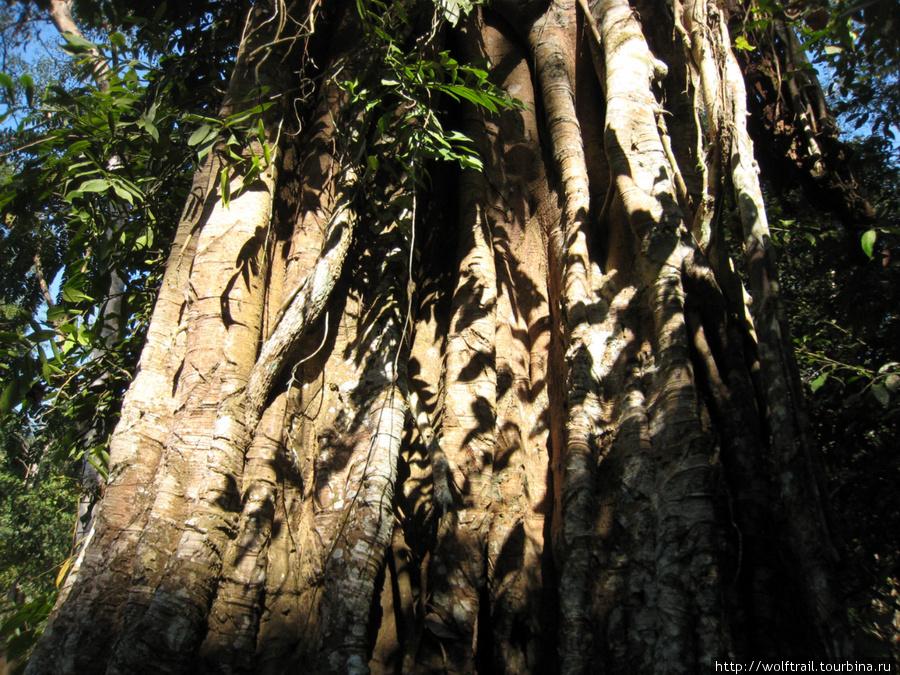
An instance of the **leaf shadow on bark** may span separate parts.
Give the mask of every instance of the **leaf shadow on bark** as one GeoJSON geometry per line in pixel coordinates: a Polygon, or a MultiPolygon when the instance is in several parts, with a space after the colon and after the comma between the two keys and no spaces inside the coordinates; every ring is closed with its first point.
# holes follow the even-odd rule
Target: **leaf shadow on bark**
{"type": "Polygon", "coordinates": [[[265,241],[266,230],[262,227],[257,227],[254,236],[246,241],[240,250],[234,264],[236,271],[226,285],[220,297],[220,304],[222,320],[226,328],[236,323],[240,323],[233,319],[230,307],[230,293],[239,279],[243,280],[245,287],[249,292],[251,285],[251,276],[259,275],[259,265],[258,260],[259,252],[265,241]]]}

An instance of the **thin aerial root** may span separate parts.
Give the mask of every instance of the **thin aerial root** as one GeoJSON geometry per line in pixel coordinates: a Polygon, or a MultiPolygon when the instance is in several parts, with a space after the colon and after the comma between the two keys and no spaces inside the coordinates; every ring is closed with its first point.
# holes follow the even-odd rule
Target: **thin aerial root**
{"type": "Polygon", "coordinates": [[[291,294],[274,322],[274,329],[264,343],[256,363],[249,376],[246,388],[246,422],[249,428],[254,428],[274,382],[283,370],[287,358],[293,348],[300,342],[322,313],[338,279],[353,237],[356,215],[349,202],[353,193],[354,175],[351,171],[351,176],[344,191],[344,196],[333,212],[322,252],[313,268],[303,282],[291,294]]]}

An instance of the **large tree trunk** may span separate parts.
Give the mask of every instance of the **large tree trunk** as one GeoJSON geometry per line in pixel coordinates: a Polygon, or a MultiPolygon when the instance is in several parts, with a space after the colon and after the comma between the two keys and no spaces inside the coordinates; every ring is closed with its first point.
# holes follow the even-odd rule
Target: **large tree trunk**
{"type": "Polygon", "coordinates": [[[249,16],[223,116],[270,98],[261,120],[278,159],[247,186],[236,174],[227,206],[222,200],[221,161],[212,154],[198,175],[177,235],[139,368],[112,441],[110,478],[86,550],[29,665],[30,673],[122,672],[408,672],[695,672],[732,659],[835,658],[847,650],[802,400],[779,299],[752,145],[747,134],[745,92],[721,11],[713,3],[652,0],[555,0],[548,4],[498,0],[465,16],[455,30],[407,37],[407,48],[433,54],[440,39],[463,58],[486,60],[494,83],[525,104],[498,113],[463,106],[442,121],[474,139],[484,171],[434,164],[429,189],[400,171],[372,172],[366,155],[391,163],[390,142],[366,146],[363,111],[346,83],[379,82],[354,3],[256,6],[249,16]],[[744,285],[725,247],[729,227],[743,244],[744,285]],[[297,100],[298,77],[318,83],[316,93],[297,100]]]}

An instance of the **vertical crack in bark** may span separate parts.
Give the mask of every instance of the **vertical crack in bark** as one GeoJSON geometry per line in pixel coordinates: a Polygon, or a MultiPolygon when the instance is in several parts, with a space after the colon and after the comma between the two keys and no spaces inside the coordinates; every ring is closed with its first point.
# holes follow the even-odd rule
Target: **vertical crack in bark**
{"type": "MultiPolygon", "coordinates": [[[[606,588],[618,588],[626,608],[609,607],[607,628],[610,641],[618,645],[609,653],[614,662],[628,662],[642,669],[663,669],[679,672],[680,665],[693,658],[708,667],[728,652],[728,638],[721,621],[720,550],[714,481],[719,446],[699,405],[685,317],[684,271],[686,258],[698,253],[686,226],[686,185],[678,179],[677,158],[666,146],[665,129],[658,123],[662,111],[651,90],[665,79],[668,68],[652,55],[633,11],[625,0],[602,0],[594,5],[605,51],[607,111],[605,143],[610,163],[639,254],[637,274],[638,300],[648,308],[633,317],[638,331],[629,350],[633,360],[619,423],[620,432],[613,445],[614,467],[620,464],[626,491],[614,497],[609,510],[626,509],[628,527],[634,529],[632,543],[609,536],[610,555],[628,556],[623,572],[611,572],[606,588]],[[629,434],[621,435],[631,425],[636,428],[629,434]],[[674,184],[681,184],[681,200],[674,184]]],[[[615,594],[606,602],[615,605],[615,594]]]]}
{"type": "MultiPolygon", "coordinates": [[[[484,11],[484,21],[479,23],[467,57],[489,62],[494,82],[524,102],[525,110],[504,110],[500,114],[482,117],[479,143],[485,188],[483,214],[490,232],[496,288],[493,341],[496,382],[493,434],[495,441],[490,474],[490,518],[485,538],[485,588],[481,589],[478,610],[476,668],[503,672],[529,672],[547,666],[555,623],[547,621],[551,608],[546,585],[549,550],[544,543],[552,507],[548,487],[549,438],[550,428],[548,353],[551,333],[547,281],[547,244],[544,232],[544,209],[548,190],[543,170],[539,168],[540,146],[531,73],[520,47],[505,35],[495,16],[484,11]]],[[[558,231],[559,213],[547,219],[558,231]]]]}
{"type": "Polygon", "coordinates": [[[419,662],[437,667],[444,661],[444,652],[460,673],[474,670],[480,597],[486,578],[486,546],[491,522],[492,482],[492,465],[496,452],[496,367],[494,347],[496,319],[497,284],[491,231],[484,215],[485,195],[484,176],[468,170],[460,179],[460,251],[459,276],[453,299],[451,320],[445,354],[445,393],[441,444],[449,467],[455,507],[439,520],[437,545],[429,566],[429,589],[431,596],[425,622],[429,639],[422,646],[419,662]]]}
{"type": "MultiPolygon", "coordinates": [[[[363,236],[364,262],[350,285],[360,293],[346,309],[344,321],[349,334],[343,355],[332,353],[331,361],[342,374],[340,389],[335,386],[327,426],[318,426],[319,453],[311,481],[313,509],[303,515],[310,532],[317,540],[304,554],[319,575],[300,584],[300,597],[305,601],[298,608],[308,633],[301,636],[292,660],[299,662],[311,659],[315,672],[366,673],[370,647],[369,615],[378,597],[376,582],[384,572],[385,554],[392,540],[395,524],[393,502],[404,424],[408,414],[407,353],[403,343],[405,272],[408,250],[397,244],[400,231],[411,224],[412,210],[401,208],[376,234],[363,236]],[[380,278],[375,284],[370,283],[375,274],[380,278]]],[[[411,188],[405,185],[390,191],[394,204],[401,204],[411,188]]]]}
{"type": "Polygon", "coordinates": [[[564,253],[563,301],[569,343],[566,358],[568,369],[568,417],[561,489],[562,521],[557,553],[562,563],[560,574],[560,656],[564,670],[577,670],[586,665],[592,639],[589,619],[588,578],[591,569],[590,550],[593,511],[594,467],[596,463],[597,420],[601,418],[596,371],[603,360],[608,334],[599,327],[608,310],[595,292],[600,271],[592,260],[587,241],[590,198],[587,169],[580,127],[576,112],[574,90],[574,46],[575,3],[566,0],[551,3],[546,13],[534,23],[528,35],[542,92],[554,158],[561,177],[564,199],[562,224],[564,253]]]}
{"type": "Polygon", "coordinates": [[[290,293],[283,311],[276,315],[272,332],[265,341],[247,382],[246,393],[245,424],[251,431],[255,428],[275,380],[282,372],[288,355],[307,333],[321,315],[335,285],[340,277],[343,264],[353,238],[356,216],[349,202],[355,194],[355,174],[348,170],[347,183],[340,191],[338,201],[332,213],[322,250],[315,264],[303,283],[290,293]]]}
{"type": "Polygon", "coordinates": [[[727,171],[725,148],[730,137],[730,129],[724,122],[726,114],[722,104],[723,86],[721,74],[723,68],[725,46],[709,39],[710,31],[708,14],[711,10],[717,16],[719,11],[706,0],[674,0],[676,11],[676,28],[682,37],[686,53],[690,55],[689,64],[689,83],[695,91],[694,113],[696,121],[698,145],[698,155],[701,159],[702,197],[693,221],[693,231],[704,253],[712,255],[711,244],[715,235],[714,221],[718,208],[727,171]]]}
{"type": "MultiPolygon", "coordinates": [[[[743,298],[720,297],[717,281],[710,268],[695,256],[687,261],[686,271],[690,305],[687,322],[700,358],[700,380],[706,380],[711,414],[718,430],[724,476],[723,487],[726,493],[727,521],[723,535],[734,542],[736,550],[732,561],[723,571],[723,581],[728,583],[725,593],[728,605],[745,604],[748,610],[729,618],[734,653],[753,653],[775,660],[789,651],[797,629],[795,615],[778,609],[791,583],[770,553],[775,525],[771,508],[776,499],[764,465],[763,449],[766,443],[759,425],[761,419],[750,374],[752,368],[744,344],[748,339],[745,330],[743,298]]],[[[738,294],[743,290],[733,270],[725,269],[718,278],[737,285],[738,294]]]]}
{"type": "Polygon", "coordinates": [[[277,498],[279,465],[285,447],[282,441],[287,394],[282,393],[266,410],[247,452],[241,492],[243,507],[235,530],[236,534],[223,561],[222,577],[209,613],[209,626],[200,654],[210,662],[226,665],[227,672],[248,672],[253,670],[253,661],[266,587],[268,549],[271,538],[277,498]]]}
{"type": "MultiPolygon", "coordinates": [[[[214,391],[222,384],[241,386],[240,362],[255,356],[252,345],[257,339],[261,317],[256,297],[263,291],[259,276],[248,273],[245,277],[246,287],[222,280],[223,271],[227,276],[234,267],[258,269],[262,237],[265,234],[270,214],[273,168],[261,175],[262,191],[257,184],[232,200],[231,213],[224,211],[217,199],[204,204],[215,162],[211,158],[194,182],[201,204],[192,209],[190,199],[170,259],[163,288],[135,384],[143,384],[140,394],[148,394],[153,401],[134,401],[130,394],[116,435],[128,442],[124,447],[112,439],[112,494],[101,527],[109,527],[110,508],[115,508],[115,492],[123,476],[130,482],[125,488],[133,503],[134,480],[160,489],[112,533],[114,544],[103,549],[96,548],[107,543],[103,536],[93,538],[94,550],[107,557],[111,551],[118,554],[111,562],[119,576],[113,587],[128,591],[128,599],[107,606],[123,620],[127,631],[118,637],[119,657],[113,656],[112,671],[140,657],[140,650],[122,649],[140,629],[150,597],[181,529],[171,525],[184,513],[184,501],[174,498],[181,480],[190,473],[202,476],[207,462],[217,478],[206,476],[207,488],[201,488],[192,496],[214,503],[221,498],[229,498],[229,482],[241,474],[228,450],[217,458],[209,439],[211,425],[204,425],[201,420],[214,416],[219,394],[214,391]],[[222,329],[217,305],[223,288],[235,304],[235,315],[245,320],[225,329],[222,357],[201,336],[222,329]],[[172,421],[190,416],[208,429],[182,447],[183,438],[172,436],[172,421]],[[192,374],[200,375],[203,390],[195,406],[188,403],[196,391],[189,385],[192,374]],[[126,425],[129,405],[136,403],[139,425],[126,425]],[[188,317],[184,317],[184,288],[190,286],[197,297],[188,303],[188,317]],[[182,348],[171,349],[171,342],[178,344],[183,324],[187,338],[182,348]],[[172,380],[184,386],[186,370],[188,389],[172,390],[172,380]],[[194,443],[208,446],[207,454],[194,452],[194,443]],[[163,368],[157,367],[155,353],[163,352],[163,368]],[[136,466],[126,453],[129,446],[133,457],[141,457],[136,466]],[[197,461],[183,463],[184,450],[197,461]],[[165,452],[147,453],[154,443],[165,452]],[[236,380],[225,375],[235,370],[236,380]],[[144,380],[154,375],[153,386],[144,380]],[[233,257],[236,250],[241,251],[237,261],[233,257]],[[249,242],[260,242],[248,249],[249,242]]],[[[255,86],[258,70],[249,78],[246,73],[246,52],[257,43],[249,39],[242,47],[223,112],[234,105],[243,105],[247,87],[255,86]]],[[[106,628],[105,641],[115,639],[118,630],[104,621],[104,610],[91,612],[92,618],[84,623],[106,628]]],[[[81,586],[113,581],[101,570],[94,578],[79,580],[81,586]]],[[[207,528],[198,522],[193,528],[200,535],[193,547],[202,549],[208,545],[203,540],[207,528]]],[[[203,600],[195,608],[194,626],[201,624],[208,607],[203,600]]],[[[263,10],[251,12],[248,23],[256,20],[266,24],[263,10]]],[[[183,559],[193,557],[181,551],[183,559]]],[[[83,602],[81,609],[93,607],[83,602]]]]}
{"type": "MultiPolygon", "coordinates": [[[[359,674],[366,673],[370,646],[367,626],[372,603],[377,598],[375,582],[384,565],[384,556],[394,532],[393,500],[400,446],[403,436],[404,421],[408,412],[405,387],[394,382],[405,376],[405,364],[399,360],[397,373],[387,363],[384,370],[385,391],[373,401],[366,414],[372,427],[371,436],[360,459],[358,486],[348,490],[350,501],[344,505],[344,513],[323,561],[323,568],[341,572],[327,581],[319,607],[316,629],[319,638],[313,648],[318,672],[348,673],[359,674]]],[[[386,335],[388,341],[379,351],[390,358],[399,346],[400,336],[399,324],[395,323],[386,335]]],[[[297,653],[297,659],[304,659],[309,652],[304,650],[297,653]]]]}
{"type": "Polygon", "coordinates": [[[221,296],[234,272],[234,251],[242,248],[247,241],[258,240],[254,266],[262,270],[265,257],[260,254],[269,218],[274,177],[271,173],[264,178],[265,188],[246,191],[232,199],[228,209],[215,208],[200,233],[190,281],[196,295],[188,310],[184,374],[181,379],[180,408],[173,422],[173,430],[166,444],[170,478],[175,482],[161,490],[150,519],[155,528],[145,528],[142,541],[155,544],[150,548],[144,547],[137,562],[140,583],[134,583],[126,613],[128,624],[120,639],[113,669],[129,670],[164,648],[175,665],[196,649],[215,589],[214,574],[219,571],[227,540],[235,524],[239,484],[243,468],[243,453],[251,437],[227,403],[245,383],[253,361],[262,326],[263,274],[249,276],[249,288],[240,283],[229,292],[234,323],[227,327],[221,317],[221,296]],[[185,524],[173,528],[173,520],[185,524]]]}

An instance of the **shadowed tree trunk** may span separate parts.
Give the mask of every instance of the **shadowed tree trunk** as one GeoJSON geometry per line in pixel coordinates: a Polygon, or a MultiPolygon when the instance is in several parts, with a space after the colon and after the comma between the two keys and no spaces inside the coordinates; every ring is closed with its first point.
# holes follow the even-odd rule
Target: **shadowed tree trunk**
{"type": "Polygon", "coordinates": [[[271,103],[259,116],[263,132],[245,152],[259,158],[275,147],[274,161],[249,177],[214,151],[198,172],[172,250],[141,361],[111,444],[110,478],[76,577],[69,580],[28,669],[33,673],[288,672],[698,672],[730,659],[838,658],[847,650],[800,387],[782,312],[747,119],[745,84],[731,50],[724,11],[703,0],[555,0],[551,3],[498,0],[436,31],[435,7],[409,6],[393,47],[439,62],[442,52],[486,64],[493,84],[524,104],[497,111],[429,96],[445,127],[467,134],[484,167],[461,169],[397,150],[408,128],[433,118],[402,117],[416,103],[401,93],[382,99],[375,125],[360,91],[387,85],[354,3],[258,4],[249,14],[222,117],[271,103]],[[731,262],[726,238],[743,241],[741,260],[731,262]]]}

